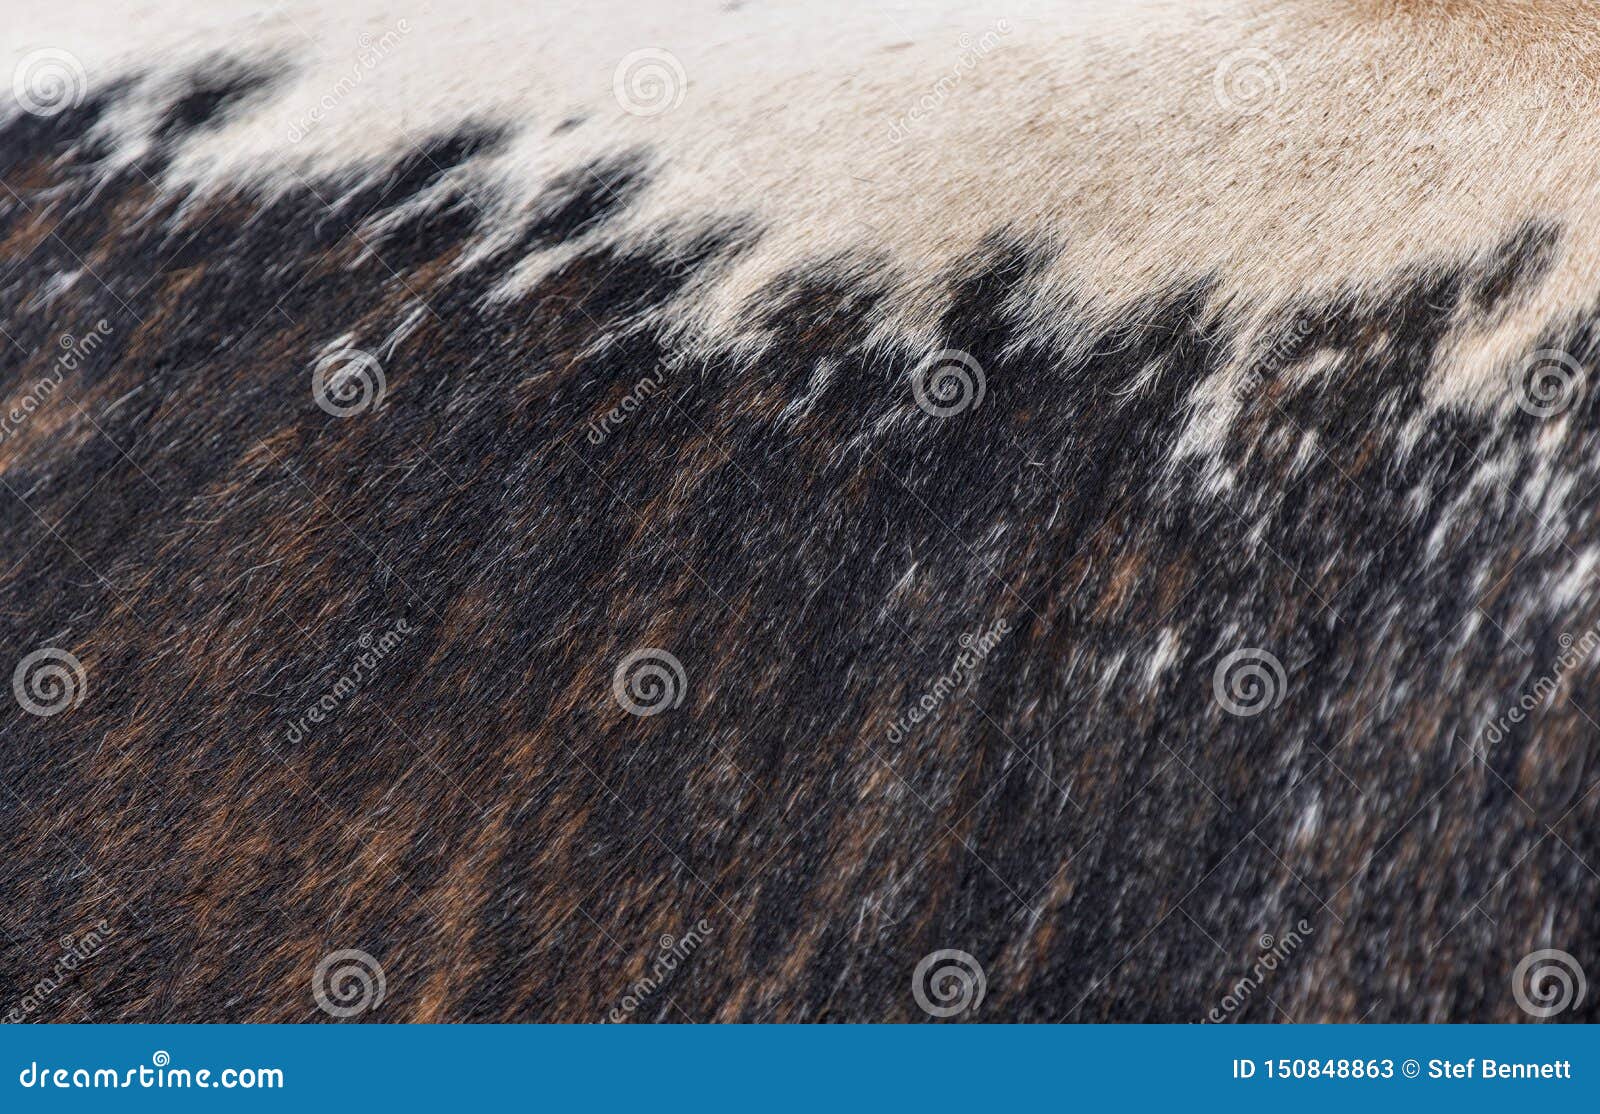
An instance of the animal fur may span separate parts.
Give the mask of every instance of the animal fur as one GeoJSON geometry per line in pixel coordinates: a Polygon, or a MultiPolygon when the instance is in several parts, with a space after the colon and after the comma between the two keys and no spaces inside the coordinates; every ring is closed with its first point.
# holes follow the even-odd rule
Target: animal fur
{"type": "MultiPolygon", "coordinates": [[[[923,1021],[911,982],[925,955],[958,948],[981,965],[987,990],[967,1021],[1519,1021],[1518,963],[1545,948],[1597,969],[1587,915],[1598,901],[1600,528],[1600,8],[1590,3],[1237,0],[917,5],[489,2],[405,10],[383,4],[55,3],[7,11],[6,73],[53,63],[68,85],[43,112],[0,107],[0,506],[0,666],[59,649],[81,665],[74,704],[43,716],[8,698],[0,712],[0,1007],[28,1020],[315,1021],[318,962],[352,948],[380,962],[387,991],[363,1021],[923,1021]],[[640,650],[669,652],[668,705],[633,714],[616,670],[640,650]],[[962,411],[934,417],[915,389],[938,351],[958,360],[962,411]],[[346,373],[384,380],[360,413],[331,414],[315,393],[346,373]],[[1287,932],[1301,942],[1240,999],[1240,982],[1287,932]],[[54,957],[87,931],[103,944],[55,977],[54,957]],[[1279,665],[1236,681],[1223,667],[1247,652],[1279,665]]],[[[1594,1019],[1598,993],[1559,1016],[1594,1019]]]]}

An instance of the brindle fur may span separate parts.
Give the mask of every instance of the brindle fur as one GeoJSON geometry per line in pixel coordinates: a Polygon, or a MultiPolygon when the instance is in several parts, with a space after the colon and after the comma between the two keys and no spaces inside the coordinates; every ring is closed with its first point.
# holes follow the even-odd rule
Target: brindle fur
{"type": "MultiPolygon", "coordinates": [[[[662,938],[706,922],[707,938],[630,1017],[642,1021],[922,1021],[909,981],[924,954],[959,947],[983,963],[988,995],[966,1020],[1201,1021],[1275,937],[1307,921],[1305,944],[1230,1020],[1522,1021],[1509,982],[1521,956],[1554,945],[1596,968],[1586,917],[1600,897],[1594,659],[1562,674],[1561,692],[1487,748],[1482,729],[1600,617],[1588,576],[1559,619],[1528,605],[1522,587],[1586,573],[1577,556],[1600,525],[1600,390],[1581,399],[1550,459],[1585,500],[1552,528],[1513,469],[1553,427],[1513,408],[1431,407],[1426,373],[1460,314],[1489,320],[1537,286],[1564,244],[1561,224],[1531,211],[1520,229],[1331,295],[1287,295],[1259,336],[1214,313],[1214,277],[1181,270],[1104,325],[1063,314],[1064,347],[1023,328],[1053,246],[990,215],[988,240],[948,271],[937,345],[968,351],[987,371],[983,404],[947,420],[912,407],[908,379],[923,349],[873,332],[890,296],[866,259],[827,258],[774,278],[745,311],[771,339],[758,360],[684,340],[658,312],[690,284],[734,263],[763,233],[743,220],[653,248],[599,243],[590,234],[624,214],[663,157],[645,148],[567,172],[518,217],[516,233],[463,269],[465,247],[488,220],[468,185],[400,211],[504,142],[499,124],[468,120],[405,157],[266,194],[190,192],[163,182],[172,151],[271,89],[279,64],[222,60],[175,90],[151,153],[107,177],[104,121],[128,83],[51,119],[15,115],[0,129],[1,392],[10,401],[49,372],[62,341],[108,322],[108,339],[0,449],[0,641],[13,661],[42,645],[71,649],[88,676],[82,705],[47,719],[0,707],[0,1008],[34,985],[67,936],[107,921],[110,939],[31,1020],[318,1021],[311,971],[330,950],[359,947],[382,961],[389,993],[364,1021],[601,1021],[649,970],[662,938]],[[1227,489],[1177,444],[1206,379],[1252,344],[1262,371],[1220,449],[1227,489]],[[375,411],[340,420],[313,404],[309,370],[340,339],[381,356],[389,394],[375,411]],[[1227,715],[1212,694],[1218,658],[1242,645],[1270,649],[1288,676],[1282,704],[1252,718],[1227,715]],[[612,670],[638,647],[670,649],[688,676],[681,707],[638,718],[613,698],[612,670]],[[1004,620],[1008,633],[928,722],[891,730],[972,636],[1004,620]],[[321,725],[290,731],[369,643],[403,619],[413,632],[321,725]],[[526,253],[568,245],[571,256],[511,300],[488,297],[526,253]],[[664,386],[595,444],[585,432],[661,368],[664,386]],[[1506,462],[1507,483],[1483,483],[1483,462],[1506,462]]],[[[1545,342],[1596,368],[1600,312],[1551,322],[1545,342]]],[[[1562,1020],[1595,1018],[1595,993],[1562,1020]]]]}

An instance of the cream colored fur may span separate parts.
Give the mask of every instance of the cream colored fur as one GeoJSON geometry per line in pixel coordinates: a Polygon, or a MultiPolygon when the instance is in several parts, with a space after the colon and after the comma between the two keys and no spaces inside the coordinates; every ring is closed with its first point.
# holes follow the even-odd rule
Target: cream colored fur
{"type": "MultiPolygon", "coordinates": [[[[157,62],[157,77],[216,55],[287,58],[295,75],[226,126],[190,143],[176,163],[173,183],[261,188],[376,162],[469,120],[512,125],[514,141],[469,171],[483,179],[485,205],[522,206],[555,176],[618,152],[646,149],[656,171],[647,190],[603,235],[637,243],[741,220],[762,233],[756,250],[679,301],[680,323],[714,341],[753,341],[739,314],[749,296],[778,272],[822,258],[839,258],[894,288],[882,333],[921,343],[941,309],[947,267],[999,226],[1059,248],[1030,307],[1040,334],[1055,331],[1070,300],[1109,317],[1150,291],[1209,277],[1218,281],[1218,306],[1248,327],[1296,295],[1372,285],[1398,270],[1485,251],[1532,216],[1564,226],[1559,258],[1535,296],[1494,322],[1463,321],[1433,375],[1439,401],[1502,404],[1508,366],[1550,322],[1589,305],[1600,291],[1600,22],[1595,4],[1379,3],[1344,0],[1127,0],[1120,2],[758,5],[518,2],[425,5],[286,3],[259,15],[249,3],[138,5],[112,20],[101,3],[13,4],[5,65],[41,48],[64,48],[81,61],[92,88],[157,62]],[[667,52],[668,108],[651,116],[625,112],[614,90],[620,63],[637,51],[667,52]],[[933,104],[907,128],[908,112],[933,104]]],[[[114,121],[125,155],[139,151],[163,103],[157,80],[114,121]]],[[[1190,443],[1209,441],[1229,417],[1223,402],[1193,429],[1190,443]]],[[[559,262],[572,245],[526,261],[516,279],[525,282],[559,262]]],[[[1208,388],[1221,401],[1230,382],[1208,388]]]]}

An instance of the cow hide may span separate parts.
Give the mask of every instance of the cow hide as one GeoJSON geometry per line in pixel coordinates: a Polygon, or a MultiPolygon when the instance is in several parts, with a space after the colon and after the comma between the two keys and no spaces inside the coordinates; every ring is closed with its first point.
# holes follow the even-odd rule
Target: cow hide
{"type": "Polygon", "coordinates": [[[1600,713],[1600,24],[1589,2],[1143,0],[973,4],[529,2],[8,4],[0,92],[0,673],[0,1011],[31,1021],[1496,1021],[1593,1019],[1600,713]]]}

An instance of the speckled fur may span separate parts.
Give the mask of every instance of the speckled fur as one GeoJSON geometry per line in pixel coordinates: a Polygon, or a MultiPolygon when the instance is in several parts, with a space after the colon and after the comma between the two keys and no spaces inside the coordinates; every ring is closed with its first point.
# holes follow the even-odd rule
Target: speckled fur
{"type": "MultiPolygon", "coordinates": [[[[531,121],[485,101],[388,154],[196,172],[298,79],[296,45],[236,33],[203,60],[134,59],[97,69],[83,103],[54,117],[0,116],[0,398],[9,412],[55,366],[67,337],[105,336],[0,445],[0,665],[53,645],[83,662],[82,704],[50,718],[0,706],[0,1011],[29,993],[69,937],[105,922],[106,941],[29,1020],[318,1021],[312,971],[329,951],[359,947],[382,962],[388,995],[363,1021],[605,1021],[652,967],[662,939],[705,923],[704,941],[625,1017],[637,1021],[916,1021],[911,972],[933,950],[960,948],[983,964],[988,993],[965,1020],[1206,1021],[1274,938],[1305,924],[1304,943],[1227,1021],[1519,1021],[1512,971],[1531,950],[1558,947],[1600,973],[1589,914],[1600,897],[1599,659],[1561,656],[1600,621],[1593,571],[1600,518],[1600,389],[1551,420],[1518,409],[1513,369],[1535,351],[1559,348],[1589,376],[1600,363],[1600,281],[1572,269],[1600,249],[1583,218],[1587,181],[1459,211],[1439,240],[1342,215],[1321,183],[1256,272],[1238,260],[1276,244],[1138,244],[1087,278],[1074,242],[1115,226],[1128,198],[1083,187],[1056,212],[948,206],[910,232],[797,236],[761,204],[770,166],[751,159],[749,193],[683,201],[685,123],[658,144],[590,105],[554,104],[531,121]],[[388,392],[371,412],[339,419],[315,405],[311,369],[340,347],[374,353],[388,392]],[[985,370],[982,404],[946,419],[919,410],[908,382],[933,348],[965,351],[985,370]],[[613,693],[613,670],[642,646],[669,650],[685,669],[681,705],[656,716],[629,715],[613,693]],[[1254,716],[1229,715],[1215,696],[1219,661],[1250,646],[1283,665],[1282,701],[1254,716]],[[981,633],[1005,632],[921,723],[901,721],[981,633]],[[303,716],[400,623],[406,632],[318,724],[303,716]],[[1340,244],[1315,282],[1295,270],[1305,235],[1340,244]],[[508,156],[536,139],[573,159],[520,173],[508,156]],[[1552,672],[1560,679],[1518,723],[1488,727],[1552,672]]],[[[1330,4],[1354,35],[1454,34],[1452,20],[1503,10],[1502,34],[1521,43],[1548,29],[1522,5],[1330,4]]],[[[1270,155],[1314,167],[1388,138],[1357,120],[1270,155]]],[[[1129,179],[1190,165],[1177,145],[1131,154],[1129,179]]],[[[1439,105],[1404,85],[1380,113],[1426,124],[1439,105]]],[[[985,159],[1066,163],[1046,132],[985,159]]],[[[1251,189],[1244,146],[1204,154],[1251,189]]],[[[945,157],[959,136],[933,125],[917,142],[945,157]]],[[[1274,25],[1271,5],[1249,5],[1252,34],[1274,25]]],[[[739,50],[784,52],[756,30],[739,50]]],[[[1594,1019],[1595,992],[1560,1020],[1594,1019]]]]}

